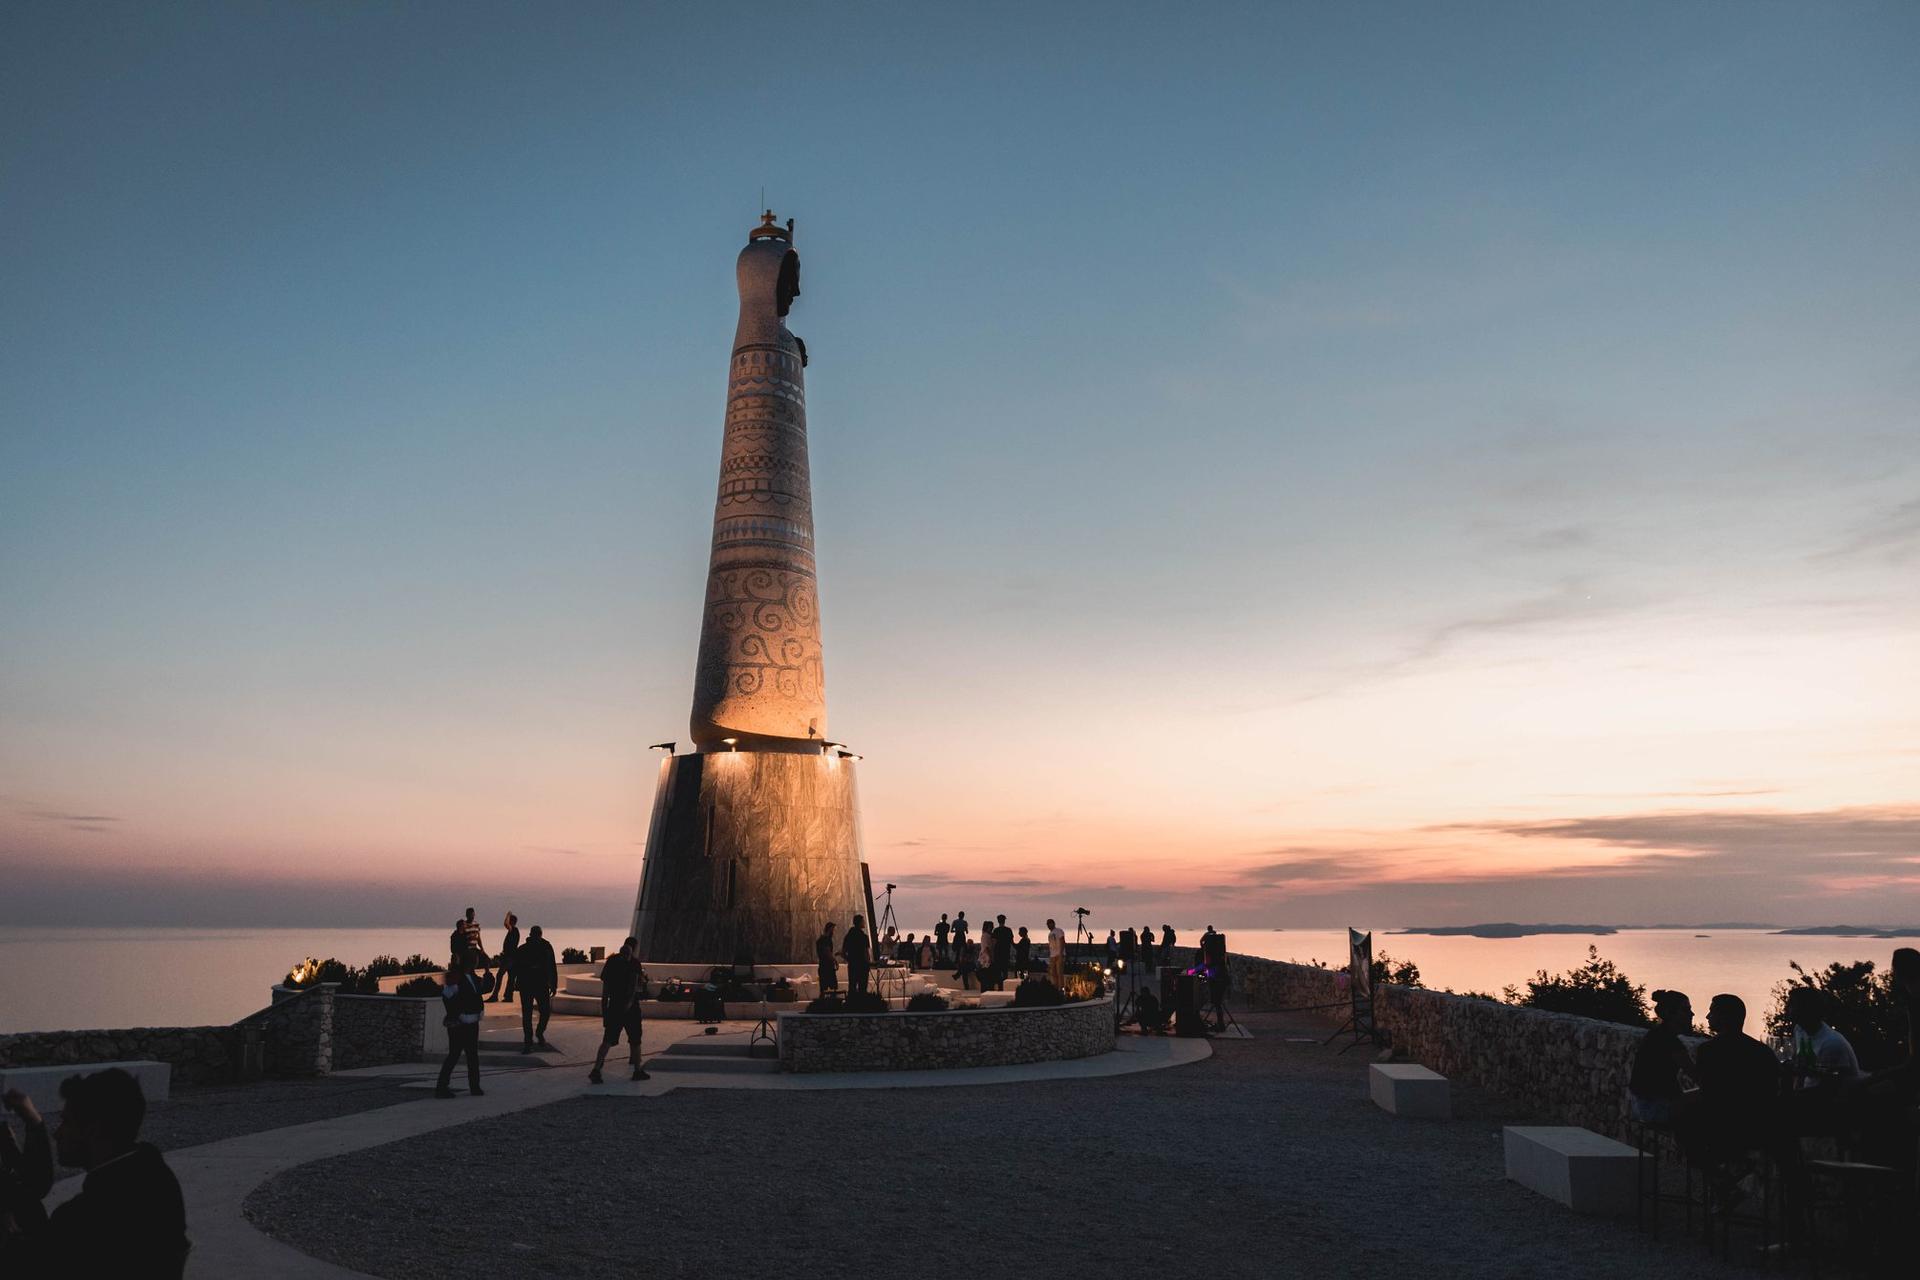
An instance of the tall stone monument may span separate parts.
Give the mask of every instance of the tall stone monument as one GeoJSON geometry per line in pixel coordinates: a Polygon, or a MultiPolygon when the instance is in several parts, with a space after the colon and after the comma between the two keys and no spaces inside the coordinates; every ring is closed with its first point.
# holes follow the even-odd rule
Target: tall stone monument
{"type": "Polygon", "coordinates": [[[853,757],[827,739],[804,393],[805,346],[787,330],[786,317],[800,290],[792,221],[779,227],[769,210],[736,260],[740,316],[734,338],[706,596],[690,720],[694,751],[662,760],[633,923],[645,959],[661,963],[802,963],[813,959],[813,941],[828,918],[844,924],[865,900],[853,757]]]}

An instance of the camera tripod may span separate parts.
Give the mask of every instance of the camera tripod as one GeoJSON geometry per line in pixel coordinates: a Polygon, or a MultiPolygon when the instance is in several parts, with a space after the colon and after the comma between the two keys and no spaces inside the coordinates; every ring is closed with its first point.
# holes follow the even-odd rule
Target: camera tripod
{"type": "Polygon", "coordinates": [[[891,898],[896,885],[890,883],[885,886],[879,919],[875,921],[873,936],[876,942],[887,936],[887,931],[890,927],[898,937],[898,925],[891,898]]]}

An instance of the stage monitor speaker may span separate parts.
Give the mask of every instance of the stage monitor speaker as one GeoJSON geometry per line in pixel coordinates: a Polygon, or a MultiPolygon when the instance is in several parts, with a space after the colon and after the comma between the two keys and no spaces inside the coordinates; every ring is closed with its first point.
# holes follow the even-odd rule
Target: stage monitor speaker
{"type": "Polygon", "coordinates": [[[1137,935],[1133,929],[1128,928],[1120,931],[1118,936],[1119,954],[1120,958],[1130,964],[1135,962],[1137,955],[1137,935]]]}
{"type": "Polygon", "coordinates": [[[1207,1028],[1201,1016],[1201,1003],[1200,980],[1192,975],[1182,973],[1175,976],[1173,1005],[1176,1037],[1191,1037],[1205,1036],[1207,1028]]]}
{"type": "Polygon", "coordinates": [[[1202,937],[1202,953],[1205,963],[1210,967],[1225,971],[1227,953],[1226,935],[1218,933],[1202,937]]]}

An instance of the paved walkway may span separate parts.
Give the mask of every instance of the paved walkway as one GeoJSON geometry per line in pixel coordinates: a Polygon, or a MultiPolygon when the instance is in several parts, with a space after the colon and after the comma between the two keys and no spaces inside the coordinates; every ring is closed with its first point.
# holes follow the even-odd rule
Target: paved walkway
{"type": "MultiPolygon", "coordinates": [[[[921,1088],[1098,1078],[1191,1062],[1207,1055],[1206,1041],[1124,1039],[1120,1050],[1099,1058],[967,1071],[923,1071],[794,1076],[775,1071],[744,1073],[719,1060],[711,1070],[656,1071],[650,1081],[629,1082],[625,1044],[608,1059],[605,1085],[593,1086],[584,1078],[598,1044],[598,1020],[556,1017],[548,1032],[559,1053],[533,1062],[521,1056],[518,1014],[490,1008],[483,1030],[483,1052],[512,1065],[502,1070],[483,1065],[483,1097],[470,1098],[456,1075],[459,1098],[402,1103],[167,1151],[167,1161],[182,1183],[193,1247],[187,1274],[194,1277],[265,1276],[308,1278],[364,1277],[365,1273],[319,1260],[256,1229],[244,1208],[248,1196],[272,1177],[308,1164],[572,1098],[652,1098],[677,1090],[747,1089],[801,1091],[921,1088]]],[[[645,1049],[650,1062],[675,1042],[746,1043],[753,1024],[721,1024],[713,1038],[691,1021],[656,1019],[646,1024],[645,1049]]],[[[405,1088],[432,1089],[434,1068],[420,1064],[395,1064],[339,1073],[334,1079],[392,1079],[405,1088]]],[[[79,1190],[77,1175],[55,1185],[49,1207],[79,1190]]],[[[415,1217],[384,1193],[378,1199],[403,1221],[415,1217]]]]}
{"type": "Polygon", "coordinates": [[[1621,1221],[1582,1217],[1503,1179],[1500,1126],[1537,1120],[1498,1097],[1456,1084],[1453,1121],[1398,1120],[1368,1101],[1366,1054],[1322,1047],[1326,1026],[1274,1015],[1243,1015],[1254,1039],[1213,1041],[1210,1057],[1168,1070],[989,1087],[762,1090],[683,1089],[630,1101],[573,1096],[473,1126],[452,1127],[305,1165],[270,1179],[247,1203],[263,1229],[336,1263],[398,1280],[469,1279],[478,1258],[492,1280],[625,1274],[705,1279],[861,1270],[885,1275],[1042,1267],[1069,1276],[1140,1274],[1255,1280],[1336,1276],[1617,1280],[1622,1276],[1700,1279],[1723,1271],[1676,1223],[1658,1240],[1621,1221]],[[453,1220],[411,1210],[443,1194],[450,1169],[479,1211],[453,1220]]]}

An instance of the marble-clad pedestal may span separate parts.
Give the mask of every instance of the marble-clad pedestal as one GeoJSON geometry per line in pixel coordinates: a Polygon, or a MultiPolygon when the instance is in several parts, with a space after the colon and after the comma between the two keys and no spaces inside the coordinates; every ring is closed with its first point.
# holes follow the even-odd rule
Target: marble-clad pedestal
{"type": "Polygon", "coordinates": [[[829,751],[718,751],[674,756],[663,760],[632,929],[648,962],[721,965],[746,957],[758,964],[806,963],[814,960],[814,942],[826,921],[833,920],[843,934],[853,915],[865,912],[854,761],[829,751]]]}

